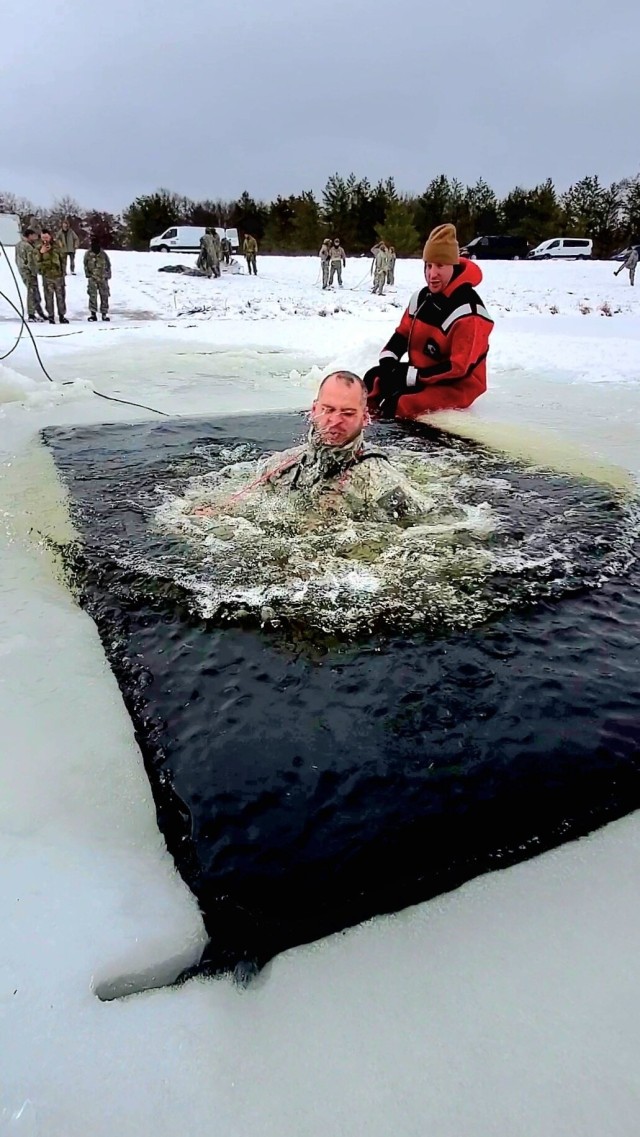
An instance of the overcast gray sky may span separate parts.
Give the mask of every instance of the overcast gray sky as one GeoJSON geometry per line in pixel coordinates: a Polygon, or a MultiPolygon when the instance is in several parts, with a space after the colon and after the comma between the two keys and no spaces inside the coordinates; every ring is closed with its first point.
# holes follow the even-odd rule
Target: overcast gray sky
{"type": "Polygon", "coordinates": [[[284,0],[185,0],[167,5],[149,0],[107,0],[100,6],[81,0],[5,0],[0,19],[0,186],[47,206],[54,196],[69,192],[88,208],[120,209],[141,193],[163,186],[194,197],[233,198],[245,188],[260,199],[309,188],[320,191],[330,173],[355,171],[372,179],[393,175],[400,190],[419,191],[440,171],[469,182],[483,175],[501,194],[516,184],[532,185],[550,175],[561,189],[588,172],[610,181],[640,171],[640,4],[634,0],[466,0],[284,0]]]}

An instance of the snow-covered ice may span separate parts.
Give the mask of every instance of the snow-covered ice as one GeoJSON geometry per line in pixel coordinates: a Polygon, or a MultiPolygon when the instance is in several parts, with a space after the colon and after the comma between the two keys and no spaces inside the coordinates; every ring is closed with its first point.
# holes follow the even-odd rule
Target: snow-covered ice
{"type": "MultiPolygon", "coordinates": [[[[278,957],[246,992],[225,980],[196,982],[105,1002],[96,997],[118,994],[132,975],[140,986],[161,984],[198,956],[205,937],[197,909],[164,848],[133,730],[91,620],[74,605],[42,533],[63,538],[70,524],[52,462],[35,437],[43,425],[147,418],[149,413],[96,398],[94,390],[186,415],[307,407],[320,375],[330,366],[370,367],[421,275],[419,261],[399,262],[396,289],[380,299],[369,294],[368,260],[349,260],[343,291],[322,293],[314,258],[260,258],[258,278],[241,275],[206,281],[157,273],[164,257],[115,253],[112,324],[87,325],[84,280],[68,278],[70,326],[30,325],[53,383],[42,376],[27,336],[0,366],[0,780],[2,947],[0,951],[0,1133],[24,1137],[155,1137],[332,1135],[474,1137],[632,1137],[640,1110],[640,1002],[635,970],[640,943],[640,822],[635,815],[528,863],[477,879],[452,894],[278,957]]],[[[568,264],[488,263],[481,293],[497,320],[490,356],[490,392],[466,415],[452,416],[457,428],[536,458],[620,482],[640,474],[640,295],[608,262],[568,264]]],[[[0,356],[11,347],[19,328],[0,299],[0,356]]],[[[14,295],[6,264],[0,261],[0,289],[14,295]]]]}

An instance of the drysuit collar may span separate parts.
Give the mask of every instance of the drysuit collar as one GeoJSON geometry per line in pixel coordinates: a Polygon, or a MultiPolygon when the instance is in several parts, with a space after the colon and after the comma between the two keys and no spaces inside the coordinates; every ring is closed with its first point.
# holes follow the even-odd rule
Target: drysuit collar
{"type": "Polygon", "coordinates": [[[444,290],[443,288],[441,295],[450,296],[455,290],[463,285],[470,285],[475,288],[482,281],[483,277],[482,271],[477,262],[469,260],[465,258],[461,258],[459,263],[454,268],[454,272],[451,280],[444,290]]]}

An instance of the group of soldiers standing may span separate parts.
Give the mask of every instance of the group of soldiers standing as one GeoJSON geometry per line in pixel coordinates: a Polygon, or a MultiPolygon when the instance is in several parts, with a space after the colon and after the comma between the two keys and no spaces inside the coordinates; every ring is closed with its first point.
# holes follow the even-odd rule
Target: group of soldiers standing
{"type": "Polygon", "coordinates": [[[207,227],[205,233],[200,240],[200,250],[197,262],[197,266],[208,278],[221,276],[221,263],[229,264],[231,259],[231,242],[225,235],[222,239],[214,227],[207,227]]]}
{"type": "MultiPolygon", "coordinates": [[[[221,238],[216,229],[208,226],[205,233],[200,239],[200,251],[197,262],[197,268],[204,272],[207,277],[221,277],[221,263],[230,264],[232,249],[231,241],[225,236],[221,238]]],[[[245,257],[249,274],[257,275],[257,261],[258,245],[256,240],[251,234],[246,234],[243,241],[242,252],[245,257]]]]}
{"type": "MultiPolygon", "coordinates": [[[[342,287],[342,271],[346,264],[346,254],[338,238],[325,238],[319,253],[322,275],[322,288],[325,290],[332,287],[334,279],[337,276],[339,286],[342,287]]],[[[372,268],[373,280],[373,293],[383,295],[384,284],[393,285],[396,259],[395,249],[381,240],[372,248],[373,262],[372,268]]]]}
{"type": "MultiPolygon", "coordinates": [[[[39,231],[31,227],[26,228],[16,248],[16,266],[26,289],[28,319],[32,322],[46,321],[54,325],[56,308],[59,322],[67,325],[66,306],[66,284],[67,260],[69,260],[71,274],[75,276],[75,258],[80,242],[78,235],[72,228],[68,221],[64,221],[56,235],[46,226],[39,231]],[[41,278],[44,297],[45,315],[40,287],[41,278]]],[[[101,247],[99,240],[93,235],[83,263],[89,301],[89,322],[97,321],[98,297],[103,321],[109,321],[109,281],[111,277],[111,263],[107,254],[101,247]]]]}
{"type": "MultiPolygon", "coordinates": [[[[55,324],[56,308],[59,323],[68,323],[66,312],[66,276],[68,260],[71,274],[75,276],[75,257],[80,244],[79,236],[65,219],[55,237],[48,227],[26,229],[16,248],[16,265],[26,288],[28,320],[34,322],[47,320],[55,324]],[[45,312],[40,291],[40,277],[42,281],[45,312]]],[[[102,320],[109,321],[111,261],[94,235],[83,261],[89,300],[89,321],[96,321],[99,299],[102,320]]],[[[230,264],[232,249],[230,240],[225,236],[221,237],[213,227],[208,227],[201,240],[197,268],[208,277],[220,277],[222,264],[230,264]]],[[[346,263],[346,255],[338,237],[325,239],[320,250],[323,290],[331,288],[336,277],[339,287],[343,286],[342,273],[346,263]]],[[[381,240],[372,249],[373,294],[383,295],[385,284],[393,285],[396,256],[395,249],[381,240]]],[[[246,234],[242,246],[249,274],[257,275],[258,241],[250,234],[246,234]]]]}

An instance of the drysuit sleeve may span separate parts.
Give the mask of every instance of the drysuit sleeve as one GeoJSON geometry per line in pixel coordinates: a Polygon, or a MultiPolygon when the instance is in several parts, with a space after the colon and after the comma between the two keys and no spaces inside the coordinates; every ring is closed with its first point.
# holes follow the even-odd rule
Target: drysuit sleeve
{"type": "Polygon", "coordinates": [[[399,325],[381,352],[379,359],[380,367],[385,368],[396,365],[408,349],[409,337],[411,329],[412,318],[407,307],[404,313],[399,325]]]}

